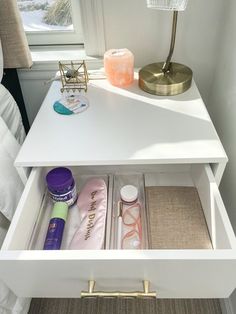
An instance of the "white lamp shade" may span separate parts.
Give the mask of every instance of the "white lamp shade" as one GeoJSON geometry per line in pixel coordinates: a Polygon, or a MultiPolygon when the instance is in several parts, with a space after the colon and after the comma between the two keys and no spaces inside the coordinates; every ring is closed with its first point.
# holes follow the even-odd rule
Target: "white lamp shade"
{"type": "Polygon", "coordinates": [[[186,9],[187,4],[188,0],[146,0],[147,2],[147,7],[152,9],[167,10],[171,10],[182,11],[186,9]]]}

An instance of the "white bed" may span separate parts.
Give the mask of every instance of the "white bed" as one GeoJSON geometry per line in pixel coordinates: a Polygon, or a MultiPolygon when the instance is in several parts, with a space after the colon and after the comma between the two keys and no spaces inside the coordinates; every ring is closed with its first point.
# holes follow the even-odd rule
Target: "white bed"
{"type": "MultiPolygon", "coordinates": [[[[0,183],[0,246],[1,246],[5,237],[16,207],[24,187],[24,186],[14,166],[14,160],[24,139],[25,134],[19,110],[16,103],[11,95],[1,83],[0,85],[0,174],[1,178],[0,183]]],[[[4,283],[0,281],[0,314],[24,314],[28,312],[30,303],[30,299],[17,298],[12,291],[10,291],[4,283]]],[[[1,45],[0,41],[0,83],[3,75],[3,59],[1,45]]]]}

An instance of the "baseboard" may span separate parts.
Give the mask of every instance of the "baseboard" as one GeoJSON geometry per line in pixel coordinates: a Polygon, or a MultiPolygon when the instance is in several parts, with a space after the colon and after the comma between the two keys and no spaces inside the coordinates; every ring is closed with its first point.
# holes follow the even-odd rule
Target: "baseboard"
{"type": "Polygon", "coordinates": [[[222,314],[235,314],[230,298],[226,299],[220,299],[220,304],[222,312],[222,314]]]}

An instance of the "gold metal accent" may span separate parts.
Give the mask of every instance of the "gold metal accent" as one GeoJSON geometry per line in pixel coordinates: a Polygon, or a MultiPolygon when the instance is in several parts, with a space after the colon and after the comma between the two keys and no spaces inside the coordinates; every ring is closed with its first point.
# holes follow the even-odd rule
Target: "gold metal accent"
{"type": "Polygon", "coordinates": [[[178,15],[178,11],[174,11],[173,14],[172,31],[171,41],[169,53],[166,62],[164,64],[162,69],[164,73],[168,72],[170,68],[170,63],[174,50],[176,35],[177,25],[178,15]]]}
{"type": "Polygon", "coordinates": [[[146,66],[139,71],[139,84],[140,88],[149,93],[162,96],[171,96],[185,92],[186,90],[190,88],[192,80],[192,70],[188,67],[182,64],[171,62],[171,59],[173,54],[175,43],[177,26],[178,12],[174,10],[173,16],[171,42],[168,56],[165,62],[156,63],[150,64],[146,66]]]}
{"type": "Polygon", "coordinates": [[[164,96],[171,96],[176,95],[182,93],[187,90],[191,86],[192,76],[192,70],[186,66],[178,63],[171,62],[169,71],[165,73],[163,71],[163,62],[159,63],[154,63],[146,66],[139,71],[139,86],[145,91],[152,94],[164,96]]]}
{"type": "Polygon", "coordinates": [[[72,61],[68,63],[59,61],[59,67],[61,78],[62,85],[61,92],[67,91],[68,92],[72,90],[73,92],[76,90],[80,91],[83,90],[87,91],[87,86],[89,78],[88,77],[87,69],[86,64],[84,60],[80,61],[77,62],[73,61],[72,61]]]}
{"type": "Polygon", "coordinates": [[[143,280],[143,291],[121,292],[123,291],[94,291],[95,285],[95,281],[93,280],[89,280],[88,283],[88,291],[81,291],[81,297],[151,297],[156,298],[156,292],[150,292],[150,282],[147,280],[143,280]]]}

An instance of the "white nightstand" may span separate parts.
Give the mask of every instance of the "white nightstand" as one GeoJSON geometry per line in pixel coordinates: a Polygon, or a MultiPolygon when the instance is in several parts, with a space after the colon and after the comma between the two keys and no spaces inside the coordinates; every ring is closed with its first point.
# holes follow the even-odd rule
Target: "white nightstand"
{"type": "Polygon", "coordinates": [[[20,202],[0,254],[0,276],[18,296],[43,297],[80,297],[80,290],[86,290],[89,278],[96,280],[98,289],[109,290],[118,289],[133,290],[138,288],[142,279],[150,280],[152,290],[156,290],[159,298],[197,298],[228,297],[236,286],[236,240],[219,192],[218,187],[227,161],[227,157],[195,84],[184,94],[172,97],[160,97],[147,94],[138,88],[136,80],[132,86],[123,89],[114,87],[104,80],[90,82],[87,96],[90,102],[89,109],[81,114],[70,116],[62,116],[54,112],[52,106],[55,100],[60,99],[60,82],[53,82],[15,163],[17,167],[33,167],[20,202]],[[95,251],[47,251],[27,250],[31,235],[36,222],[45,189],[44,177],[48,166],[72,166],[74,171],[80,173],[108,173],[138,171],[145,173],[151,173],[160,179],[155,180],[156,184],[197,186],[213,246],[213,250],[160,250],[126,251],[107,250],[95,251]]]}

